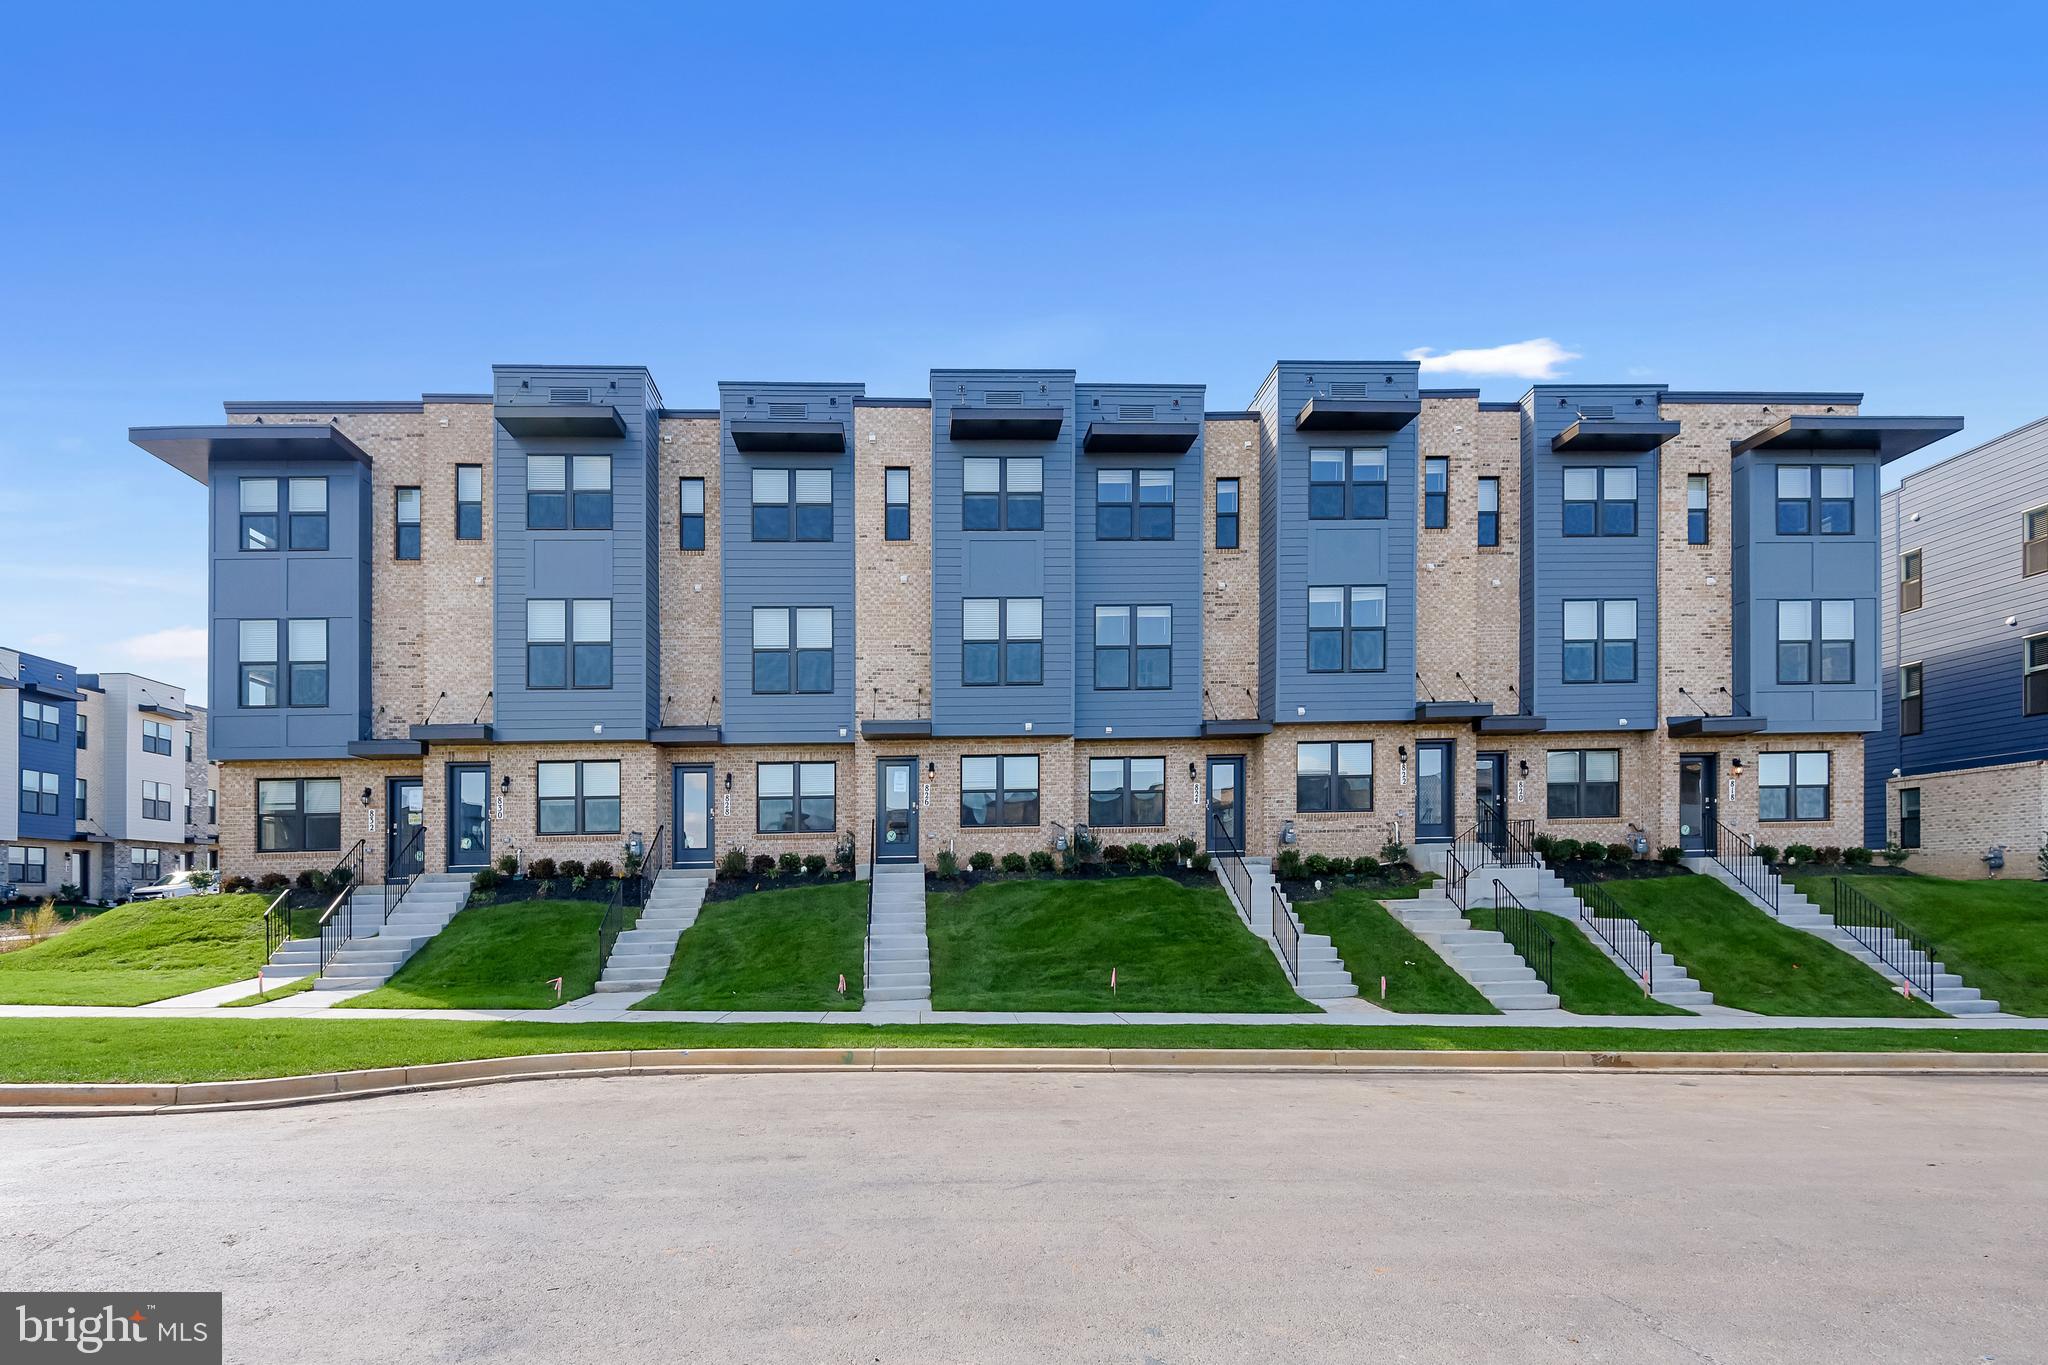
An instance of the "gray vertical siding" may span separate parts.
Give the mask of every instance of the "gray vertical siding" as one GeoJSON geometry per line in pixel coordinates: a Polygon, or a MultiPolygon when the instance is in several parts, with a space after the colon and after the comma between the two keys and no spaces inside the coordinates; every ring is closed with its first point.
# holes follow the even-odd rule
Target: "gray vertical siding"
{"type": "Polygon", "coordinates": [[[1202,421],[1205,393],[1203,386],[1091,385],[1076,386],[1076,416],[1069,439],[1074,455],[1074,673],[1076,734],[1099,736],[1112,727],[1116,736],[1198,736],[1202,720],[1202,597],[1205,487],[1203,438],[1182,455],[1087,455],[1082,446],[1090,421],[1115,420],[1123,406],[1150,406],[1161,420],[1202,421]],[[1160,605],[1172,607],[1172,689],[1095,691],[1093,672],[1093,626],[1095,605],[1160,605]],[[1171,541],[1096,540],[1096,470],[1171,469],[1175,475],[1174,537],[1171,541]]]}
{"type": "Polygon", "coordinates": [[[1071,370],[934,370],[931,374],[933,448],[932,663],[935,735],[1022,735],[1027,721],[1035,734],[1071,734],[1075,716],[1075,378],[1071,370]],[[1040,596],[1043,600],[1043,671],[1040,685],[967,687],[961,685],[961,606],[962,598],[1040,596]],[[962,459],[983,456],[1040,456],[1044,461],[1044,512],[1042,532],[964,532],[962,528],[962,459]],[[1052,441],[952,440],[949,417],[952,408],[986,406],[988,392],[1022,392],[1022,406],[1060,407],[1064,418],[1059,436],[1052,441]]]}
{"type": "MultiPolygon", "coordinates": [[[[59,782],[57,813],[51,814],[19,812],[18,836],[23,839],[68,841],[76,835],[77,823],[74,780],[77,774],[77,725],[79,676],[74,666],[41,656],[24,653],[18,655],[18,679],[23,685],[40,684],[48,693],[26,694],[9,688],[0,694],[11,714],[0,717],[6,729],[19,737],[14,767],[0,770],[0,781],[9,787],[9,799],[19,801],[21,769],[55,774],[59,782]],[[57,707],[60,725],[55,741],[20,735],[19,715],[14,709],[25,694],[35,701],[57,707]]],[[[120,790],[88,792],[88,800],[103,811],[119,808],[120,790]]],[[[100,744],[122,744],[121,730],[110,725],[114,736],[91,736],[90,741],[100,744]]],[[[61,869],[51,868],[48,885],[53,891],[62,880],[61,869]]]]}
{"type": "Polygon", "coordinates": [[[723,643],[722,736],[730,743],[838,742],[850,737],[854,713],[854,651],[853,400],[865,392],[862,385],[810,383],[721,383],[720,388],[721,432],[721,481],[720,504],[723,643]],[[755,607],[829,607],[833,609],[834,690],[830,693],[755,695],[752,689],[752,613],[755,607]],[[834,525],[831,542],[752,541],[752,473],[756,468],[831,469],[834,525]],[[807,420],[839,420],[845,425],[847,450],[837,454],[749,454],[739,451],[730,434],[733,420],[766,419],[769,402],[805,405],[807,420]]]}

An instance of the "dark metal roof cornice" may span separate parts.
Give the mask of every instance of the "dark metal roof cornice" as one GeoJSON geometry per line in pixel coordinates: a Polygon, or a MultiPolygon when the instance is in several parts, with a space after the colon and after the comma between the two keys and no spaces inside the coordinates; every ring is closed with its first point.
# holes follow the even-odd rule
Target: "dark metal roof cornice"
{"type": "Polygon", "coordinates": [[[949,414],[949,435],[952,440],[1018,440],[1049,441],[1057,438],[1064,424],[1064,409],[1057,406],[999,407],[953,406],[949,414]]]}
{"type": "Polygon", "coordinates": [[[497,403],[493,410],[497,422],[513,435],[525,439],[552,439],[585,438],[614,439],[625,435],[627,428],[616,408],[608,404],[517,404],[497,403]]]}
{"type": "Polygon", "coordinates": [[[1201,424],[1196,421],[1134,421],[1100,420],[1089,423],[1083,442],[1084,451],[1090,454],[1128,453],[1143,454],[1182,454],[1188,451],[1199,437],[1201,424]]]}
{"type": "Polygon", "coordinates": [[[216,462],[348,461],[368,467],[371,462],[368,454],[334,425],[326,423],[257,423],[129,428],[129,441],[199,482],[207,483],[211,465],[216,462]]]}
{"type": "Polygon", "coordinates": [[[1421,408],[1420,398],[1339,399],[1320,396],[1308,400],[1296,415],[1295,426],[1296,431],[1394,431],[1405,427],[1419,416],[1421,408]]]}
{"type": "Polygon", "coordinates": [[[1732,453],[1737,456],[1754,451],[1772,454],[1796,452],[1852,452],[1875,453],[1883,464],[1912,453],[1964,429],[1963,417],[1880,417],[1831,414],[1789,415],[1748,437],[1731,443],[1732,453]]]}
{"type": "Polygon", "coordinates": [[[1639,453],[1655,449],[1679,434],[1680,424],[1675,421],[1618,418],[1614,419],[1580,419],[1553,438],[1552,450],[1559,453],[1639,453]]]}
{"type": "Polygon", "coordinates": [[[727,421],[726,427],[737,449],[748,454],[837,453],[846,449],[846,428],[843,420],[779,420],[746,418],[727,421]]]}

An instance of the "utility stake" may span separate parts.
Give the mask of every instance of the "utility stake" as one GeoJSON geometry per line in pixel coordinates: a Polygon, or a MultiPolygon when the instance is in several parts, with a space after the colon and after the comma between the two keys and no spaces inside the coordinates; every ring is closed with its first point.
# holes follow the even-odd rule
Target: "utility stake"
{"type": "Polygon", "coordinates": [[[847,986],[845,974],[842,972],[838,977],[837,992],[842,997],[846,994],[847,986]]]}
{"type": "Polygon", "coordinates": [[[1387,978],[1383,973],[1380,978],[1380,1000],[1385,1001],[1387,993],[1387,978]]]}
{"type": "Polygon", "coordinates": [[[547,984],[551,984],[555,989],[557,996],[558,1004],[561,998],[563,986],[563,978],[559,976],[551,979],[547,984]]]}
{"type": "Polygon", "coordinates": [[[1114,998],[1117,992],[1117,970],[1114,966],[1111,973],[1110,982],[1113,998],[1114,998]]]}

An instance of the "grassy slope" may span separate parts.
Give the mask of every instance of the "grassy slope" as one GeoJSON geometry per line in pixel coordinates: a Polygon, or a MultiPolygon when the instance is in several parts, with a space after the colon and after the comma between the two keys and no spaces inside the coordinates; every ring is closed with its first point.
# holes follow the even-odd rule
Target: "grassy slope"
{"type": "MultiPolygon", "coordinates": [[[[1328,935],[1365,1001],[1403,1013],[1499,1013],[1482,994],[1388,912],[1379,898],[1357,889],[1345,889],[1320,899],[1297,901],[1295,908],[1307,932],[1328,935]],[[1380,976],[1386,977],[1386,997],[1379,997],[1380,976]]],[[[1401,894],[1386,898],[1410,898],[1416,888],[1403,888],[1401,894]]]]}
{"type": "Polygon", "coordinates": [[[0,1020],[0,1082],[26,1083],[207,1081],[431,1063],[465,1059],[650,1048],[867,1047],[1309,1048],[1322,1049],[1722,1052],[2048,1052],[2048,1031],[1930,1029],[1672,1030],[1495,1026],[1186,1025],[900,1026],[610,1023],[562,1024],[449,1020],[277,1019],[238,1014],[215,1019],[85,1018],[0,1020]]]}
{"type": "Polygon", "coordinates": [[[741,1010],[858,1009],[863,1000],[861,972],[865,945],[867,886],[863,883],[842,883],[759,893],[705,906],[694,925],[682,935],[669,972],[659,992],[634,1008],[654,1010],[741,1010]],[[841,973],[847,980],[846,996],[836,993],[841,973]]]}
{"type": "MultiPolygon", "coordinates": [[[[1973,880],[1961,881],[1927,877],[1853,876],[1841,879],[1932,941],[1944,963],[2008,1012],[2033,1016],[2048,1015],[2048,886],[2038,882],[1973,880]]],[[[1832,878],[1801,878],[1794,884],[1825,910],[1832,904],[1832,878]]]]}
{"type": "MultiPolygon", "coordinates": [[[[1565,1011],[1589,1015],[1689,1015],[1694,1012],[1658,1002],[1645,996],[1639,983],[1633,980],[1586,937],[1578,925],[1558,915],[1541,914],[1538,922],[1549,931],[1554,942],[1552,987],[1565,1011]]],[[[1467,917],[1476,929],[1495,928],[1491,907],[1475,907],[1467,917]]]]}
{"type": "Polygon", "coordinates": [[[1936,1016],[1940,1013],[1920,1000],[1907,1001],[1869,968],[1813,936],[1778,923],[1710,877],[1699,876],[1637,881],[1609,881],[1602,885],[1722,1005],[1768,1015],[1854,1017],[1936,1016]]]}
{"type": "Polygon", "coordinates": [[[928,911],[934,1009],[995,1011],[1311,1012],[1316,1008],[1294,993],[1272,952],[1245,928],[1220,887],[1186,887],[1162,878],[1146,877],[1097,882],[1038,880],[992,883],[961,893],[932,894],[928,911]],[[1117,972],[1117,991],[1110,992],[1111,968],[1117,972]]]}
{"type": "Polygon", "coordinates": [[[41,944],[0,955],[0,1003],[103,1005],[137,1005],[254,977],[263,960],[264,939],[261,918],[267,899],[256,895],[209,895],[136,903],[109,910],[41,944]]]}
{"type": "Polygon", "coordinates": [[[520,902],[463,909],[384,986],[340,1003],[336,1008],[548,1008],[558,1002],[551,978],[562,976],[561,1001],[589,995],[599,974],[596,937],[606,906],[593,900],[520,902]]]}
{"type": "Polygon", "coordinates": [[[218,1008],[241,1008],[268,1003],[312,989],[319,979],[316,975],[293,979],[284,985],[224,1002],[218,1008]]]}

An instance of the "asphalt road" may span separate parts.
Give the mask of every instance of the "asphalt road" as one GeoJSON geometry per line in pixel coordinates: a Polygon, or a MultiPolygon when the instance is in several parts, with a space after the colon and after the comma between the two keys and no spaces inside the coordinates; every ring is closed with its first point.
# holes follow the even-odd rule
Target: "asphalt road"
{"type": "Polygon", "coordinates": [[[1616,1362],[2040,1361],[2048,1347],[2048,1083],[2008,1079],[1439,1075],[1403,1077],[834,1074],[569,1080],[248,1114],[0,1122],[0,1285],[10,1289],[224,1289],[228,1359],[273,1362],[535,1361],[1616,1362]]]}

